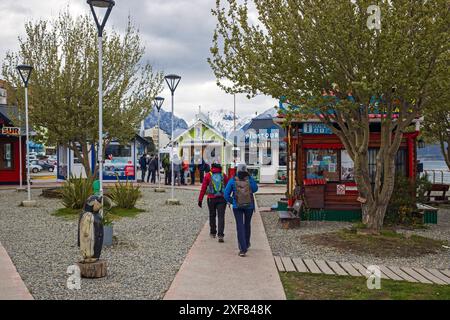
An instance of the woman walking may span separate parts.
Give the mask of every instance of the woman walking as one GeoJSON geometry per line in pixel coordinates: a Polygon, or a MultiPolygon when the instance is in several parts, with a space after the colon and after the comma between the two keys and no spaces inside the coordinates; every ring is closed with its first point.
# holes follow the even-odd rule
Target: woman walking
{"type": "Polygon", "coordinates": [[[239,248],[239,256],[243,257],[245,256],[250,245],[251,229],[251,220],[255,207],[254,198],[254,194],[258,189],[257,183],[248,173],[246,164],[239,164],[237,168],[237,174],[229,180],[224,192],[224,197],[227,202],[233,204],[233,210],[236,222],[237,233],[239,248]]]}

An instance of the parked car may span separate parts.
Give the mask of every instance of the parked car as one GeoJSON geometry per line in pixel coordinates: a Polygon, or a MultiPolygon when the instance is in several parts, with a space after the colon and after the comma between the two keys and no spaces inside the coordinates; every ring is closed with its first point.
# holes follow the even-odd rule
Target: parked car
{"type": "Polygon", "coordinates": [[[47,162],[52,165],[56,166],[57,164],[57,160],[56,156],[50,156],[47,158],[47,162]]]}
{"type": "Polygon", "coordinates": [[[48,161],[40,160],[35,163],[43,168],[43,170],[48,170],[49,172],[53,172],[55,168],[55,165],[52,164],[47,162],[48,161]]]}
{"type": "Polygon", "coordinates": [[[29,157],[26,157],[31,161],[38,160],[37,156],[35,155],[30,154],[29,157]]]}
{"type": "Polygon", "coordinates": [[[41,172],[43,168],[39,165],[36,163],[31,162],[30,164],[30,168],[31,172],[36,173],[41,172]]]}

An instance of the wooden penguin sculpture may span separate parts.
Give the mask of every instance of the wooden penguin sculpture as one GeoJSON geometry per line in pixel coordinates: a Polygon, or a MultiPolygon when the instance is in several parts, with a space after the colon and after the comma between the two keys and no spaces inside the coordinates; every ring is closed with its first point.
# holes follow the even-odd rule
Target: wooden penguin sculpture
{"type": "Polygon", "coordinates": [[[80,216],[78,228],[78,244],[84,263],[92,263],[97,261],[100,257],[103,244],[103,230],[102,215],[101,211],[102,207],[102,197],[94,195],[88,198],[84,207],[83,211],[80,216]]]}

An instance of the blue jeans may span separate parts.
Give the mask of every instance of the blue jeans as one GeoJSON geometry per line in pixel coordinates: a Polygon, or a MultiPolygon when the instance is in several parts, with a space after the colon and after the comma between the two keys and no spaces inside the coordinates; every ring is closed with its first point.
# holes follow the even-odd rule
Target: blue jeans
{"type": "Polygon", "coordinates": [[[237,234],[239,246],[239,250],[242,252],[246,252],[250,246],[251,228],[251,220],[253,213],[253,209],[233,209],[234,214],[236,222],[237,234]]]}

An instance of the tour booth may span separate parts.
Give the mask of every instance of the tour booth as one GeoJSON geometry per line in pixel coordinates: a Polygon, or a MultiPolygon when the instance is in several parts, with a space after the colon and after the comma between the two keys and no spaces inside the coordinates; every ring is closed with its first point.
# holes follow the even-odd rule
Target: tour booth
{"type": "Polygon", "coordinates": [[[270,183],[285,184],[287,180],[286,169],[286,163],[287,147],[285,139],[286,135],[284,128],[274,122],[272,114],[263,114],[253,118],[250,122],[240,129],[242,133],[241,143],[237,144],[240,146],[239,161],[246,163],[249,173],[254,177],[257,182],[264,183],[270,183]]]}
{"type": "MultiPolygon", "coordinates": [[[[137,177],[136,172],[138,160],[138,149],[144,148],[149,145],[149,141],[137,135],[127,144],[122,144],[117,141],[111,141],[105,150],[105,156],[103,168],[103,181],[129,180],[133,182],[137,182],[137,177]]],[[[86,177],[86,173],[80,160],[75,155],[74,151],[65,146],[59,145],[57,149],[57,177],[58,181],[62,181],[66,180],[71,176],[80,177],[86,177]]],[[[97,160],[97,156],[94,148],[91,148],[89,162],[92,172],[94,171],[97,160]]]]}
{"type": "Polygon", "coordinates": [[[2,105],[0,105],[0,184],[7,185],[16,185],[20,184],[20,166],[22,166],[22,182],[26,184],[26,146],[25,129],[18,126],[14,123],[14,119],[18,119],[18,112],[17,107],[2,105]]]}
{"type": "MultiPolygon", "coordinates": [[[[276,207],[279,210],[291,210],[297,200],[303,199],[308,210],[303,210],[303,218],[310,220],[349,221],[361,221],[361,200],[354,178],[354,169],[353,162],[339,138],[324,124],[315,115],[305,118],[291,121],[287,125],[287,132],[286,141],[288,146],[287,163],[287,199],[280,201],[276,207]]],[[[409,132],[403,134],[401,144],[396,156],[396,173],[415,179],[417,170],[416,165],[417,161],[416,142],[419,132],[419,120],[414,120],[415,127],[409,132]]],[[[376,171],[376,159],[380,144],[380,114],[372,114],[370,118],[369,161],[369,173],[374,180],[376,171]]],[[[281,111],[276,121],[281,124],[286,121],[281,111]]]]}

